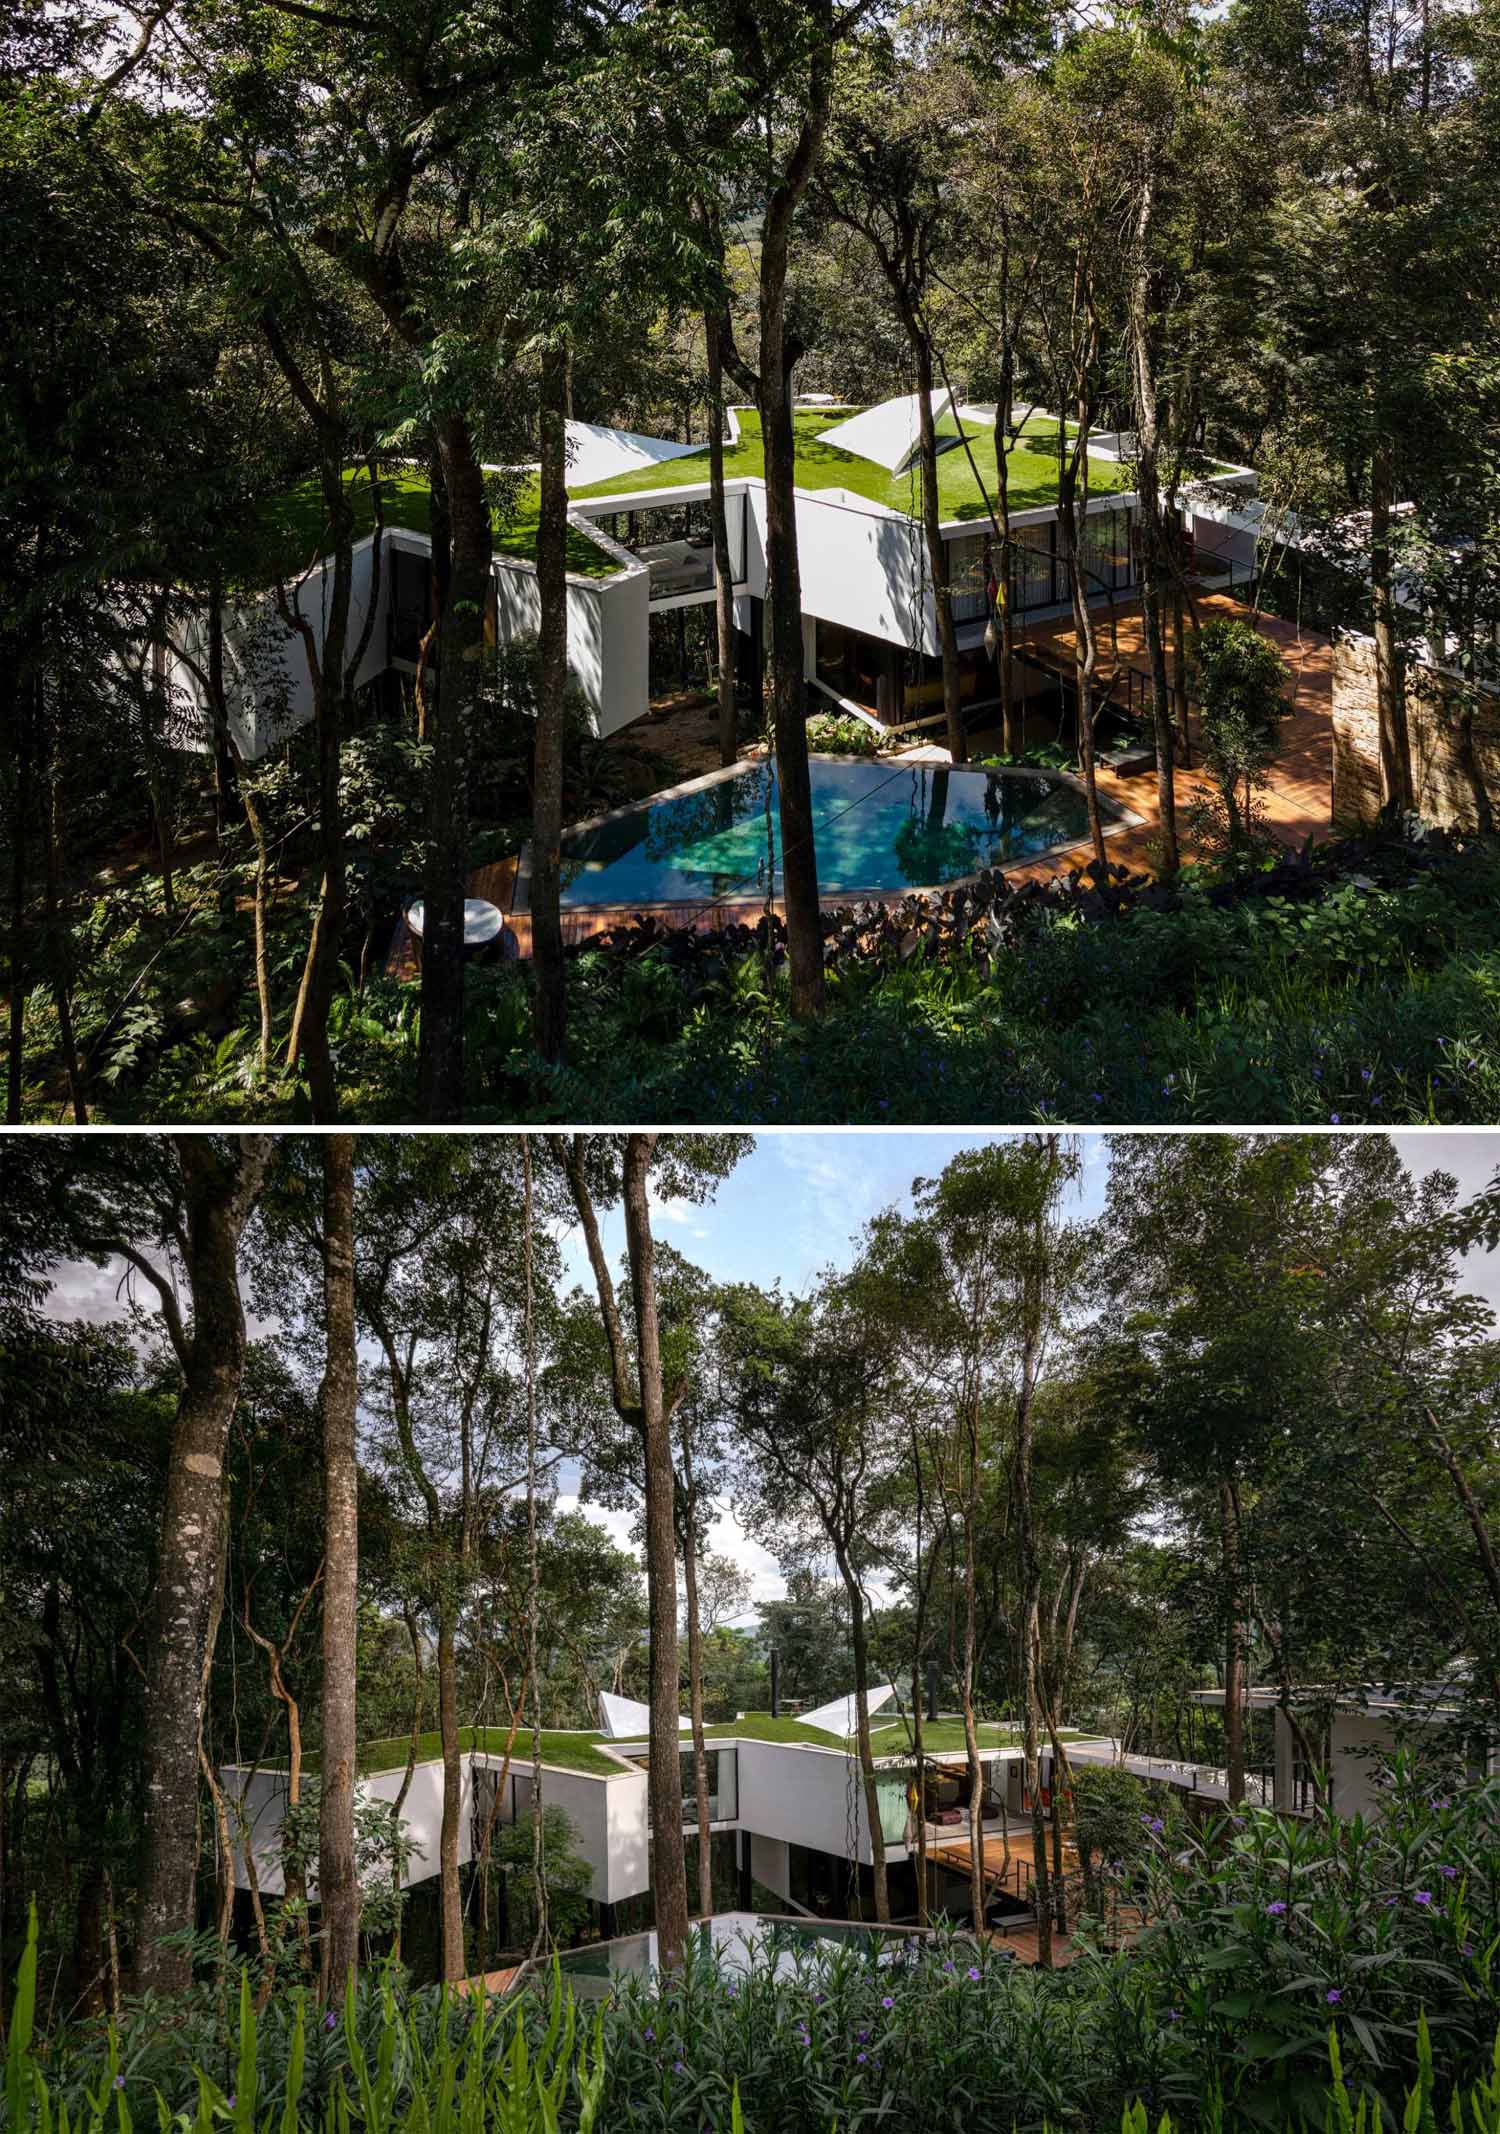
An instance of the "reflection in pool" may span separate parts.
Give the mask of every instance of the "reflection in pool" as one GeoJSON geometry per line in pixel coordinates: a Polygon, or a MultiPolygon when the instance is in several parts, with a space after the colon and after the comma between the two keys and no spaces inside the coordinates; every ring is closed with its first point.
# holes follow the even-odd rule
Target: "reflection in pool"
{"type": "MultiPolygon", "coordinates": [[[[1087,838],[1085,796],[1075,784],[1045,775],[884,762],[814,760],[810,766],[819,887],[824,895],[934,885],[1087,838]]],[[[563,905],[640,904],[764,896],[769,871],[777,891],[781,883],[774,769],[757,763],[693,791],[664,795],[592,828],[563,836],[563,905]]]]}
{"type": "MultiPolygon", "coordinates": [[[[742,1975],[752,1968],[771,1968],[784,1977],[842,1944],[868,1951],[882,1966],[904,1960],[911,1940],[909,1931],[896,1932],[847,1923],[782,1918],[733,1910],[691,1923],[690,1940],[694,1956],[714,1959],[723,1973],[742,1975]]],[[[656,1935],[648,1931],[564,1953],[559,1959],[562,1975],[580,1999],[603,1998],[613,1974],[646,1975],[655,1969],[656,1935]]]]}

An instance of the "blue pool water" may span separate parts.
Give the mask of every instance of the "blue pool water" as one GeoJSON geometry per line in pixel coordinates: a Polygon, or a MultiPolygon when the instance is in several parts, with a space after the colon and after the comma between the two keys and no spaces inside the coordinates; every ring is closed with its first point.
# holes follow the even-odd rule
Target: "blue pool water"
{"type": "MultiPolygon", "coordinates": [[[[814,760],[810,767],[818,880],[823,895],[936,886],[994,865],[1017,862],[1056,846],[1082,842],[1088,836],[1084,795],[1077,786],[1050,776],[883,762],[814,760]]],[[[782,885],[774,769],[756,763],[694,791],[663,795],[591,829],[570,833],[561,841],[564,906],[701,902],[736,895],[754,898],[782,885]]]]}
{"type": "MultiPolygon", "coordinates": [[[[907,1932],[848,1923],[783,1918],[735,1911],[692,1922],[690,1952],[703,1960],[711,1957],[722,1973],[742,1975],[752,1968],[771,1967],[778,1976],[789,1976],[840,1946],[855,1946],[881,1965],[902,1961],[910,1936],[907,1932]]],[[[656,1970],[657,1946],[654,1930],[563,1953],[559,1959],[561,1973],[579,1999],[604,1998],[617,1974],[648,1975],[656,1970]]]]}

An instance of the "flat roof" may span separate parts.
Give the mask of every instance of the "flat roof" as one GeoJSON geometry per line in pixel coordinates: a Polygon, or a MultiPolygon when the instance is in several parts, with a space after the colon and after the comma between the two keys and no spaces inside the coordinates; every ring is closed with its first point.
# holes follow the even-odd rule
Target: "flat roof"
{"type": "MultiPolygon", "coordinates": [[[[317,476],[310,476],[282,490],[266,504],[263,514],[264,536],[242,571],[247,580],[265,585],[279,576],[294,577],[325,553],[327,526],[317,476]]],[[[534,564],[540,511],[539,476],[525,469],[507,496],[504,509],[491,509],[495,557],[534,564]]],[[[381,471],[383,515],[386,528],[405,530],[430,539],[431,490],[426,475],[415,467],[381,471]]],[[[587,534],[570,524],[567,531],[566,558],[568,571],[595,578],[613,577],[626,567],[587,534]]],[[[365,468],[346,469],[345,480],[353,509],[355,542],[374,532],[373,497],[365,468]]]]}
{"type": "MultiPolygon", "coordinates": [[[[828,408],[794,409],[796,485],[810,492],[837,488],[913,518],[920,515],[920,474],[915,463],[897,473],[827,441],[828,408]]],[[[958,419],[950,412],[937,421],[938,438],[954,440],[939,457],[939,507],[943,521],[988,520],[985,491],[993,505],[998,485],[993,428],[965,417],[969,451],[959,441],[958,419]],[[969,450],[982,478],[983,491],[970,463],[969,450]]],[[[1016,447],[1007,454],[1010,508],[1014,513],[1057,504],[1056,452],[1057,422],[1052,416],[1034,414],[1027,419],[1016,447]]],[[[708,482],[709,450],[705,443],[696,453],[675,458],[668,463],[569,489],[576,500],[592,502],[602,497],[646,495],[655,490],[708,482]]],[[[736,408],[739,437],[724,450],[726,480],[764,477],[764,460],[759,412],[750,408],[736,408]]],[[[1131,471],[1114,459],[1088,455],[1090,493],[1131,493],[1131,471]]]]}
{"type": "MultiPolygon", "coordinates": [[[[598,1777],[616,1777],[629,1768],[623,1755],[644,1746],[646,1737],[616,1740],[595,1729],[542,1729],[539,1737],[543,1765],[598,1777]]],[[[844,1738],[793,1717],[752,1712],[732,1721],[705,1725],[705,1739],[714,1744],[738,1740],[817,1748],[847,1754],[854,1748],[854,1736],[844,1738]]],[[[402,1735],[362,1743],[357,1753],[357,1774],[367,1777],[405,1768],[411,1737],[402,1735]]],[[[872,1719],[872,1749],[880,1760],[906,1759],[912,1754],[909,1722],[879,1714],[872,1719]]],[[[948,1755],[965,1751],[963,1722],[951,1719],[924,1724],[924,1754],[948,1755]]],[[[466,1727],[459,1730],[460,1752],[504,1758],[509,1729],[466,1727]]],[[[977,1729],[981,1750],[1013,1748],[1020,1744],[1020,1726],[999,1722],[979,1722],[977,1729]]],[[[441,1762],[441,1737],[435,1730],[417,1736],[417,1764],[441,1762]]],[[[531,1730],[520,1728],[511,1748],[512,1763],[520,1768],[532,1760],[531,1730]]],[[[311,1775],[320,1767],[316,1751],[305,1755],[302,1768],[311,1775]]],[[[1079,1729],[1061,1729],[1058,1737],[1064,1741],[1088,1739],[1079,1729]]],[[[262,1763],[261,1770],[284,1771],[285,1763],[262,1763]]],[[[682,1736],[682,1753],[691,1752],[691,1736],[682,1736]]]]}

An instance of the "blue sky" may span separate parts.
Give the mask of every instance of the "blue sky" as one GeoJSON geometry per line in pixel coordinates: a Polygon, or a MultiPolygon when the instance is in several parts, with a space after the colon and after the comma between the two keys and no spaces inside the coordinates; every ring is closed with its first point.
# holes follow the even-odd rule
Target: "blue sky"
{"type": "MultiPolygon", "coordinates": [[[[848,1263],[861,1229],[881,1208],[909,1204],[913,1178],[937,1174],[959,1150],[1018,1137],[997,1131],[783,1130],[757,1135],[754,1146],[704,1207],[665,1201],[654,1208],[658,1234],[718,1277],[803,1289],[826,1266],[848,1263]]],[[[1393,1136],[1403,1157],[1419,1175],[1439,1166],[1456,1174],[1465,1196],[1479,1190],[1500,1167],[1500,1131],[1470,1133],[1446,1129],[1393,1136]]],[[[59,1312],[104,1320],[124,1311],[119,1268],[72,1266],[59,1270],[53,1298],[59,1312]]],[[[749,1540],[727,1514],[714,1531],[713,1547],[740,1560],[752,1579],[756,1598],[770,1598],[784,1588],[775,1558],[749,1540]]],[[[1083,1165],[1075,1192],[1074,1212],[1085,1220],[1102,1209],[1108,1158],[1102,1134],[1081,1135],[1083,1165]]],[[[1472,1285],[1500,1310],[1499,1254],[1476,1256],[1468,1270],[1472,1285]]],[[[566,1277],[591,1288],[580,1237],[575,1228],[561,1239],[566,1277]]],[[[612,1263],[619,1265],[624,1246],[621,1216],[614,1210],[603,1220],[604,1241],[612,1263]]],[[[630,1519],[587,1504],[581,1508],[626,1544],[630,1519]]],[[[560,1475],[563,1501],[576,1504],[576,1474],[560,1475]]]]}
{"type": "MultiPolygon", "coordinates": [[[[1016,1138],[1003,1132],[808,1129],[764,1132],[706,1206],[658,1202],[654,1217],[658,1234],[721,1278],[805,1288],[825,1266],[848,1263],[860,1230],[878,1211],[893,1204],[909,1206],[913,1178],[937,1174],[959,1150],[1016,1138]]],[[[1500,1132],[1466,1133],[1446,1129],[1393,1135],[1401,1156],[1419,1176],[1436,1167],[1454,1172],[1466,1196],[1482,1187],[1500,1167],[1500,1132]]],[[[713,1532],[712,1547],[739,1560],[753,1581],[755,1599],[773,1598],[785,1588],[779,1565],[725,1513],[713,1532]]],[[[1102,1211],[1109,1162],[1103,1135],[1085,1133],[1072,1213],[1086,1220],[1102,1211]]],[[[1500,1309],[1500,1255],[1477,1257],[1468,1269],[1473,1286],[1500,1309]]],[[[581,1242],[576,1230],[562,1241],[567,1274],[592,1290],[581,1242]]],[[[584,1504],[581,1508],[628,1546],[629,1517],[584,1504]]],[[[616,1211],[603,1224],[605,1245],[616,1266],[624,1253],[623,1222],[616,1211]]],[[[564,1500],[575,1504],[575,1479],[562,1473],[564,1500]]]]}

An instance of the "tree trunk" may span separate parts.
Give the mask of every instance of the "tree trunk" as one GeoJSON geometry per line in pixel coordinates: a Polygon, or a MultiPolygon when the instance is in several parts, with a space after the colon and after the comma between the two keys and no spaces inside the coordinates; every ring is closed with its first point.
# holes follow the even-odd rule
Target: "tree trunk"
{"type": "Polygon", "coordinates": [[[650,1653],[650,1766],[654,1888],[659,1962],[672,1969],[685,1957],[688,1927],[679,1733],[680,1673],[677,1630],[676,1561],[672,1451],[664,1399],[648,1181],[655,1134],[631,1134],[627,1140],[624,1163],[624,1219],[637,1327],[639,1406],[644,1453],[645,1515],[650,1653]]]}
{"type": "Polygon", "coordinates": [[[356,1443],[357,1361],[354,1297],[354,1141],[342,1132],[323,1139],[325,1365],[321,1393],[325,1511],[322,1646],[322,1738],[319,1846],[319,1886],[323,1936],[320,1990],[324,2004],[341,1997],[346,1979],[357,1963],[360,1893],[355,1867],[353,1812],[357,1731],[358,1479],[356,1443]]]}
{"type": "MultiPolygon", "coordinates": [[[[1039,1647],[1039,1613],[1041,1576],[1032,1493],[1034,1450],[1034,1393],[1043,1340],[1043,1302],[1038,1271],[1030,1280],[1023,1325],[1015,1459],[1015,1504],[1021,1578],[1020,1634],[1024,1769],[1031,1806],[1034,1890],[1039,1965],[1050,1969],[1053,1960],[1052,1909],[1041,1793],[1038,1728],[1040,1716],[1039,1647]]],[[[1055,1165],[1058,1145],[1056,1136],[1047,1137],[1055,1165]]]]}
{"type": "Polygon", "coordinates": [[[1373,449],[1371,467],[1371,580],[1373,600],[1379,737],[1381,761],[1382,803],[1405,813],[1415,805],[1405,694],[1404,665],[1399,639],[1390,530],[1394,502],[1394,463],[1389,440],[1379,436],[1373,449]]]}
{"type": "Polygon", "coordinates": [[[197,1841],[198,1757],[206,1633],[219,1580],[220,1492],[226,1444],[243,1370],[246,1334],[238,1283],[238,1246],[273,1159],[275,1142],[260,1136],[237,1137],[227,1157],[210,1136],[181,1136],[174,1142],[184,1183],[186,1266],[192,1300],[192,1324],[179,1349],[183,1377],[170,1449],[148,1652],[143,1749],[145,1812],[136,1942],[137,1989],[172,1994],[185,1990],[191,1973],[188,1952],[163,1941],[193,1926],[197,1841]]]}
{"type": "Polygon", "coordinates": [[[815,57],[810,107],[787,171],[768,204],[762,232],[759,299],[760,347],[758,396],[762,423],[766,506],[767,609],[770,628],[770,685],[781,838],[781,858],[792,1014],[803,1019],[819,1016],[825,1005],[824,960],[806,734],[806,688],[795,505],[795,446],[791,386],[796,350],[787,344],[785,307],[790,231],[794,212],[821,152],[831,87],[831,64],[815,57]]]}
{"type": "Polygon", "coordinates": [[[1102,875],[1107,869],[1102,817],[1098,802],[1093,729],[1093,686],[1097,665],[1097,647],[1079,555],[1079,528],[1086,516],[1086,489],[1080,506],[1074,472],[1064,481],[1058,518],[1068,576],[1076,641],[1075,660],[1076,713],[1080,754],[1085,785],[1087,815],[1095,862],[1102,875]]]}
{"type": "Polygon", "coordinates": [[[966,740],[961,710],[958,658],[949,576],[947,546],[942,536],[938,492],[936,435],[932,409],[933,371],[931,342],[915,313],[909,313],[907,323],[916,369],[924,537],[932,586],[940,651],[947,744],[954,764],[966,761],[966,740]]]}
{"type": "Polygon", "coordinates": [[[89,1123],[72,1017],[70,943],[60,919],[59,901],[62,833],[62,765],[56,753],[57,742],[54,734],[52,759],[49,770],[46,818],[44,904],[47,953],[59,1031],[59,1043],[74,1122],[81,1126],[89,1123]]]}
{"type": "Polygon", "coordinates": [[[227,919],[233,916],[234,893],[228,867],[228,837],[239,801],[237,760],[225,713],[223,611],[224,588],[217,569],[210,576],[207,592],[207,675],[213,731],[214,759],[215,852],[221,874],[220,907],[227,919]]]}
{"type": "Polygon", "coordinates": [[[440,668],[429,783],[427,838],[424,866],[419,1105],[423,1121],[432,1124],[454,1123],[462,1118],[464,1095],[464,911],[468,866],[468,792],[473,716],[482,676],[486,618],[492,583],[493,535],[482,469],[466,421],[454,414],[438,423],[436,434],[451,524],[451,555],[447,605],[440,621],[440,668]]]}
{"type": "Polygon", "coordinates": [[[696,1496],[691,1479],[690,1452],[684,1446],[685,1512],[682,1527],[682,1554],[688,1650],[690,1708],[693,1747],[695,1802],[699,1843],[698,1892],[700,1917],[709,1918],[713,1909],[710,1800],[707,1773],[703,1707],[702,1648],[697,1572],[696,1496]]]}
{"type": "Polygon", "coordinates": [[[704,315],[709,391],[709,428],[710,515],[715,567],[718,725],[720,764],[726,767],[737,761],[738,747],[735,681],[734,572],[728,533],[724,480],[723,430],[726,422],[719,315],[711,308],[704,315]]]}
{"type": "Polygon", "coordinates": [[[353,516],[344,475],[342,429],[325,433],[320,454],[320,485],[323,508],[331,529],[332,584],[320,646],[304,631],[314,692],[318,801],[317,819],[321,878],[319,900],[288,1041],[286,1064],[290,1072],[301,1058],[306,1068],[313,1118],[321,1124],[337,1118],[337,1093],[327,1027],[337,981],[346,902],[340,775],[346,668],[353,578],[353,516]]]}
{"type": "Polygon", "coordinates": [[[1130,340],[1136,422],[1137,484],[1141,531],[1140,554],[1144,628],[1151,678],[1163,872],[1170,880],[1180,871],[1175,808],[1174,757],[1171,695],[1164,636],[1164,569],[1168,542],[1160,484],[1160,429],[1155,369],[1150,337],[1150,280],[1147,252],[1154,198],[1154,181],[1149,169],[1143,182],[1135,229],[1136,259],[1131,281],[1130,340]]]}
{"type": "Polygon", "coordinates": [[[977,1514],[978,1473],[978,1419],[971,1406],[966,1422],[968,1472],[966,1479],[964,1514],[964,1612],[962,1697],[969,1792],[970,1870],[970,1895],[972,1922],[976,1934],[983,1931],[985,1900],[982,1801],[982,1773],[974,1708],[974,1685],[977,1649],[977,1602],[974,1527],[977,1514]]]}
{"type": "Polygon", "coordinates": [[[442,1978],[450,1983],[462,1980],[466,1974],[464,1934],[458,1857],[461,1822],[462,1771],[458,1721],[455,1627],[451,1602],[446,1598],[440,1603],[436,1654],[440,1734],[443,1768],[443,1797],[439,1851],[442,1978]]]}
{"type": "Polygon", "coordinates": [[[868,1699],[869,1685],[868,1644],[863,1592],[846,1551],[841,1546],[834,1551],[850,1605],[850,1630],[855,1682],[856,1739],[872,1858],[873,1895],[877,1922],[889,1923],[890,1915],[886,1858],[869,1725],[868,1699]]]}
{"type": "Polygon", "coordinates": [[[242,801],[256,850],[254,885],[254,961],[259,1020],[258,1060],[262,1079],[269,1073],[272,1042],[272,1011],[267,927],[270,866],[268,839],[260,803],[248,779],[240,788],[242,801]]]}
{"type": "Polygon", "coordinates": [[[14,669],[8,661],[4,673],[4,698],[13,722],[15,765],[12,806],[8,978],[9,985],[6,1121],[13,1126],[21,1122],[21,1097],[24,1042],[24,1014],[26,991],[26,918],[27,840],[30,827],[33,741],[30,688],[18,685],[14,669]]]}
{"type": "Polygon", "coordinates": [[[1000,677],[1003,743],[1007,759],[1019,762],[1025,751],[1025,699],[1017,699],[1014,683],[1014,610],[1011,594],[1013,563],[1008,464],[1009,433],[1013,417],[1013,353],[1008,345],[1002,356],[1000,382],[994,425],[997,472],[997,517],[1001,540],[1001,553],[996,574],[996,603],[1000,625],[1000,677]]]}
{"type": "Polygon", "coordinates": [[[560,910],[560,844],[563,802],[563,736],[567,679],[566,450],[567,356],[565,349],[551,349],[543,361],[541,425],[541,497],[536,566],[540,607],[538,698],[533,787],[533,829],[530,891],[538,1050],[544,1060],[555,1063],[564,1059],[566,1040],[566,978],[560,910]]]}
{"type": "MultiPolygon", "coordinates": [[[[393,1822],[398,1833],[401,1827],[402,1811],[413,1780],[420,1745],[423,1692],[421,1640],[417,1621],[408,1603],[403,1599],[401,1606],[413,1657],[414,1681],[407,1756],[402,1779],[393,1803],[393,1822]]],[[[402,1925],[402,1876],[399,1852],[392,1856],[391,1871],[393,1894],[396,1900],[392,1955],[398,1963],[401,1957],[402,1925]]]]}
{"type": "Polygon", "coordinates": [[[1244,1629],[1241,1612],[1242,1572],[1238,1502],[1233,1482],[1225,1477],[1219,1484],[1221,1559],[1224,1585],[1225,1627],[1225,1719],[1227,1798],[1232,1808],[1244,1801],[1245,1788],[1244,1705],[1245,1675],[1244,1629]]]}

